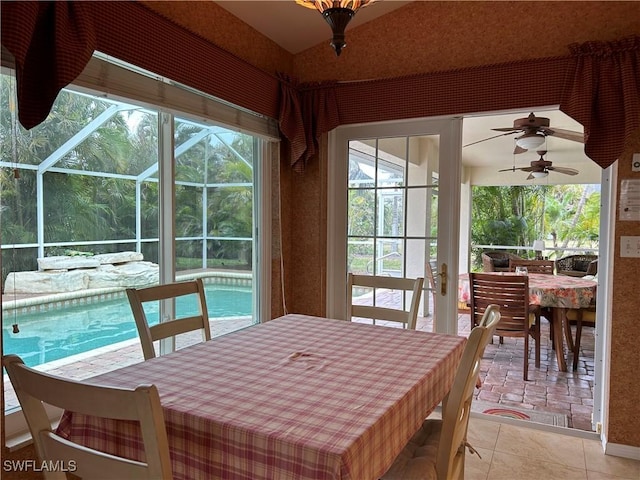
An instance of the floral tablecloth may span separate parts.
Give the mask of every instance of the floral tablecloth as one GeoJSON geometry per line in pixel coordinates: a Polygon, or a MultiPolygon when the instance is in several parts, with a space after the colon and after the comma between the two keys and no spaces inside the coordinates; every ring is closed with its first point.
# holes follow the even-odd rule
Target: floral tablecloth
{"type": "MultiPolygon", "coordinates": [[[[533,305],[539,305],[543,307],[570,308],[587,308],[591,303],[596,291],[597,282],[593,280],[562,275],[554,275],[529,273],[529,303],[533,305]]],[[[458,291],[458,300],[466,305],[470,302],[469,274],[461,274],[459,278],[458,291]]],[[[515,273],[495,272],[494,275],[515,275],[515,273]]]]}

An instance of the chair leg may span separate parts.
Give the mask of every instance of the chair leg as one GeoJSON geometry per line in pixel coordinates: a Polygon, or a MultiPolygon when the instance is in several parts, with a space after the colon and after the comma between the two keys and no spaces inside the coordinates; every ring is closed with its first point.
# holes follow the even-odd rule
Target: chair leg
{"type": "Polygon", "coordinates": [[[573,338],[571,332],[571,326],[569,321],[566,317],[566,311],[565,309],[563,316],[563,320],[565,337],[569,351],[573,351],[574,349],[574,345],[573,338]]]}
{"type": "Polygon", "coordinates": [[[581,339],[582,323],[582,312],[580,309],[577,314],[576,333],[573,354],[573,371],[576,371],[579,357],[581,339]]]}
{"type": "Polygon", "coordinates": [[[541,358],[540,347],[541,340],[540,326],[538,325],[536,330],[534,339],[535,345],[535,364],[536,368],[540,369],[540,356],[541,358]]]}
{"type": "Polygon", "coordinates": [[[524,355],[523,376],[523,380],[526,381],[528,380],[528,366],[529,344],[529,335],[525,333],[524,342],[524,355]]]}

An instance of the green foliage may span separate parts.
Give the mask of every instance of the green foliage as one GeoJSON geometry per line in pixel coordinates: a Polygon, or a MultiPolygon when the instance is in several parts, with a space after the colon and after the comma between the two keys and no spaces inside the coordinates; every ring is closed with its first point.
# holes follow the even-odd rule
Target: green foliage
{"type": "MultiPolygon", "coordinates": [[[[535,185],[533,186],[473,187],[472,194],[473,198],[471,232],[472,243],[480,245],[498,245],[531,246],[536,239],[544,239],[548,247],[568,248],[597,248],[599,231],[600,207],[600,193],[595,185],[535,185]]],[[[518,254],[526,257],[527,250],[521,250],[518,254]]]]}
{"type": "MultiPolygon", "coordinates": [[[[158,114],[135,107],[118,112],[89,132],[82,130],[113,104],[100,98],[62,90],[47,120],[28,132],[18,124],[14,98],[15,82],[11,76],[0,75],[0,153],[2,160],[17,168],[0,168],[0,239],[3,245],[38,243],[38,198],[42,199],[43,236],[45,242],[55,244],[46,248],[45,254],[62,254],[69,248],[55,243],[128,240],[137,238],[155,239],[159,236],[158,114]],[[41,166],[49,160],[49,165],[45,168],[39,185],[37,171],[26,166],[41,166]],[[76,144],[66,143],[81,132],[81,141],[76,144]],[[65,152],[58,149],[64,145],[70,145],[65,152]],[[136,232],[138,215],[141,231],[136,232]]],[[[176,119],[175,132],[176,157],[175,162],[176,235],[198,239],[178,242],[182,259],[193,258],[197,268],[202,267],[204,236],[231,237],[235,239],[208,241],[206,254],[215,265],[221,257],[227,264],[250,265],[253,229],[253,161],[256,139],[248,135],[176,119]]],[[[35,269],[36,248],[12,250],[12,259],[3,262],[3,279],[8,271],[35,269]]],[[[121,248],[117,244],[74,246],[76,250],[103,253],[121,248]]],[[[142,249],[146,260],[158,261],[156,242],[144,242],[142,249]]]]}

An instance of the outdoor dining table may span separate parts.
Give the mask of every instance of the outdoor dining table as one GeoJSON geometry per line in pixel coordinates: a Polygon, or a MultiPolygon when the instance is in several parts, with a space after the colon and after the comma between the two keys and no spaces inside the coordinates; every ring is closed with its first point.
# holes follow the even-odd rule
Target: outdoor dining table
{"type": "MultiPolygon", "coordinates": [[[[376,479],[385,472],[406,443],[450,389],[465,343],[464,337],[300,315],[288,315],[92,378],[88,382],[113,386],[130,387],[143,383],[154,383],[158,388],[164,412],[174,479],[216,478],[240,480],[279,479],[346,479],[359,480],[376,479]]],[[[143,457],[138,430],[125,422],[99,419],[64,411],[58,430],[62,434],[89,447],[139,460],[143,457]]]]}
{"type": "MultiPolygon", "coordinates": [[[[535,273],[529,273],[529,304],[552,308],[553,335],[559,371],[567,372],[567,368],[564,350],[563,330],[566,335],[570,335],[566,321],[566,309],[575,308],[575,309],[589,307],[596,293],[597,282],[590,279],[560,275],[554,275],[535,273]]],[[[470,302],[469,274],[459,274],[458,293],[458,300],[466,304],[470,302]]],[[[496,275],[516,275],[515,273],[505,272],[491,272],[496,275]]]]}

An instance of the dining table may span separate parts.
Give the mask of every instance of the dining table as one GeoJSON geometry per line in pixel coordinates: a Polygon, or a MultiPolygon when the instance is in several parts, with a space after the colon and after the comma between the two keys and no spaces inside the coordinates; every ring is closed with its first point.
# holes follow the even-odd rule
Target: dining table
{"type": "MultiPolygon", "coordinates": [[[[566,320],[566,309],[573,309],[586,308],[591,305],[596,293],[597,281],[592,279],[562,275],[534,273],[528,273],[529,285],[529,304],[551,309],[552,315],[551,321],[553,325],[553,343],[555,347],[558,369],[563,372],[567,372],[567,365],[564,350],[563,332],[570,350],[573,343],[570,338],[571,333],[566,320]]],[[[469,277],[467,273],[459,274],[458,291],[458,301],[469,305],[470,299],[470,292],[469,277]]],[[[516,275],[516,273],[508,272],[489,272],[496,275],[516,275]]]]}
{"type": "MultiPolygon", "coordinates": [[[[287,480],[313,479],[374,480],[383,474],[432,410],[441,402],[450,389],[466,342],[465,337],[295,314],[274,319],[86,380],[91,383],[121,387],[153,383],[158,388],[167,430],[174,478],[182,479],[287,480]]],[[[144,459],[139,430],[127,422],[97,418],[65,411],[56,430],[68,439],[105,452],[140,460],[144,459]]]]}

